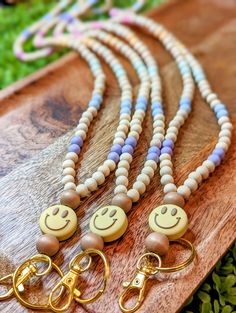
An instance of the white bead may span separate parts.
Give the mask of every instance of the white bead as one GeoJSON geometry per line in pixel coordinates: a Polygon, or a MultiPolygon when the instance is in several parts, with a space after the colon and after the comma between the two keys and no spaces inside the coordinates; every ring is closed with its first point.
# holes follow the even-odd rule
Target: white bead
{"type": "Polygon", "coordinates": [[[98,186],[96,180],[93,178],[90,178],[86,179],[84,183],[86,187],[87,187],[90,192],[91,190],[91,192],[96,190],[98,186]]]}
{"type": "Polygon", "coordinates": [[[107,160],[103,163],[104,165],[109,167],[110,171],[113,171],[116,167],[116,163],[112,160],[107,160]]]}
{"type": "Polygon", "coordinates": [[[225,129],[221,131],[220,130],[219,137],[229,137],[230,138],[232,134],[230,130],[225,129]]]}
{"type": "Polygon", "coordinates": [[[83,130],[77,130],[75,133],[76,136],[80,136],[84,141],[86,138],[86,132],[83,130]]]}
{"type": "Polygon", "coordinates": [[[137,202],[139,200],[140,196],[139,192],[138,191],[134,189],[130,189],[129,191],[128,189],[127,195],[132,201],[133,202],[137,202]]]}
{"type": "Polygon", "coordinates": [[[103,173],[106,178],[110,173],[110,170],[108,166],[107,165],[103,165],[99,167],[98,170],[98,171],[103,173]]]}
{"type": "Polygon", "coordinates": [[[118,185],[114,190],[114,194],[125,193],[127,193],[127,188],[126,187],[122,185],[118,185]]]}
{"type": "Polygon", "coordinates": [[[171,167],[167,166],[163,166],[160,170],[160,175],[162,176],[167,174],[172,175],[173,173],[173,171],[171,167]]]}
{"type": "Polygon", "coordinates": [[[224,142],[219,142],[216,144],[216,148],[220,148],[224,149],[225,152],[227,152],[229,146],[227,146],[229,145],[224,142]]]}
{"type": "Polygon", "coordinates": [[[161,184],[164,185],[165,185],[169,183],[174,183],[174,179],[173,178],[171,175],[163,175],[161,178],[161,184]]]}
{"type": "Polygon", "coordinates": [[[201,174],[201,175],[203,179],[207,179],[209,175],[209,171],[207,167],[202,165],[200,166],[196,169],[197,174],[198,173],[201,174]]]}
{"type": "Polygon", "coordinates": [[[96,180],[97,184],[99,185],[103,184],[105,180],[105,176],[102,172],[99,171],[95,172],[92,176],[92,178],[96,180]]]}
{"type": "Polygon", "coordinates": [[[173,166],[172,162],[169,160],[164,160],[160,162],[160,168],[167,166],[172,168],[173,166]]]}
{"type": "Polygon", "coordinates": [[[231,130],[233,129],[233,125],[229,122],[225,122],[227,123],[223,123],[221,126],[221,129],[224,130],[226,129],[231,130]]]}
{"type": "Polygon", "coordinates": [[[207,167],[210,173],[214,172],[215,168],[215,164],[211,161],[209,160],[205,160],[202,164],[202,165],[207,167]]]}
{"type": "Polygon", "coordinates": [[[116,138],[113,140],[113,144],[118,144],[122,146],[124,145],[124,139],[122,138],[116,138]]]}
{"type": "Polygon", "coordinates": [[[143,182],[146,186],[150,184],[150,178],[147,174],[143,173],[141,173],[141,174],[137,176],[137,181],[139,181],[143,182]]]}
{"type": "Polygon", "coordinates": [[[117,176],[116,183],[115,181],[116,185],[123,185],[127,187],[129,182],[127,177],[125,176],[119,176],[118,178],[117,176]]]}
{"type": "Polygon", "coordinates": [[[121,154],[120,159],[121,160],[125,160],[129,162],[130,163],[131,163],[133,158],[132,157],[130,154],[125,152],[126,153],[121,154]]]}
{"type": "Polygon", "coordinates": [[[149,176],[150,180],[154,175],[154,171],[152,167],[150,166],[148,166],[144,165],[146,166],[142,169],[142,173],[143,173],[149,176]]]}
{"type": "Polygon", "coordinates": [[[64,169],[62,174],[64,175],[62,176],[71,175],[75,177],[76,173],[76,172],[73,168],[67,167],[69,168],[66,168],[64,169]]]}
{"type": "Polygon", "coordinates": [[[71,182],[69,182],[64,185],[64,190],[76,190],[76,186],[75,183],[71,182]]]}
{"type": "Polygon", "coordinates": [[[81,184],[76,187],[76,191],[80,196],[81,197],[86,197],[90,193],[86,185],[82,184],[81,184]]]}
{"type": "Polygon", "coordinates": [[[66,184],[66,183],[70,182],[74,183],[75,181],[75,180],[74,176],[70,175],[67,175],[63,177],[62,180],[62,184],[66,184]]]}
{"type": "Polygon", "coordinates": [[[139,139],[139,133],[135,131],[130,131],[128,137],[132,136],[133,137],[137,140],[139,139]]]}
{"type": "Polygon", "coordinates": [[[75,162],[76,164],[78,161],[78,155],[74,152],[68,152],[65,157],[65,160],[71,160],[75,162]]]}
{"type": "Polygon", "coordinates": [[[198,186],[198,184],[196,180],[192,178],[189,178],[184,181],[184,186],[188,186],[186,187],[190,188],[191,192],[193,192],[197,190],[198,186]]]}
{"type": "Polygon", "coordinates": [[[73,160],[65,160],[62,165],[64,167],[62,168],[67,168],[67,167],[71,168],[75,168],[75,164],[73,160]]]}
{"type": "Polygon", "coordinates": [[[157,163],[155,161],[151,160],[146,160],[148,161],[145,161],[144,167],[151,167],[153,170],[153,174],[154,172],[157,168],[157,163]]]}
{"type": "Polygon", "coordinates": [[[93,115],[92,112],[86,111],[82,114],[83,119],[84,118],[85,118],[89,119],[90,123],[93,119],[93,115]]]}
{"type": "Polygon", "coordinates": [[[79,120],[79,123],[83,124],[82,123],[87,125],[88,127],[90,124],[90,120],[88,118],[84,117],[83,117],[79,120]]]}
{"type": "Polygon", "coordinates": [[[191,172],[188,176],[188,177],[196,180],[199,185],[202,181],[202,177],[200,173],[193,171],[195,172],[191,172]]]}
{"type": "Polygon", "coordinates": [[[223,136],[225,137],[220,137],[219,140],[219,142],[221,142],[225,143],[229,146],[231,142],[230,138],[223,136]]]}
{"type": "Polygon", "coordinates": [[[175,184],[173,183],[169,183],[165,185],[163,191],[164,189],[164,193],[175,192],[177,191],[177,188],[175,184]]]}
{"type": "Polygon", "coordinates": [[[119,168],[124,168],[128,171],[129,171],[130,165],[130,163],[126,160],[121,160],[120,162],[119,160],[118,167],[119,168]]]}
{"type": "Polygon", "coordinates": [[[119,167],[121,168],[119,168],[116,170],[115,175],[116,177],[120,176],[124,176],[128,177],[129,174],[127,169],[125,168],[119,167]]]}
{"type": "Polygon", "coordinates": [[[138,181],[133,184],[133,189],[135,189],[141,194],[143,194],[144,193],[146,189],[146,185],[142,182],[140,181],[138,181]]]}
{"type": "Polygon", "coordinates": [[[136,124],[137,125],[133,125],[131,128],[131,131],[135,131],[139,134],[141,134],[142,130],[142,127],[141,126],[136,124]]]}
{"type": "Polygon", "coordinates": [[[221,127],[221,125],[227,122],[230,122],[229,117],[225,116],[221,117],[218,121],[218,123],[221,127]]]}
{"type": "Polygon", "coordinates": [[[171,160],[171,155],[170,155],[166,153],[162,154],[159,156],[160,161],[167,160],[171,160]]]}
{"type": "Polygon", "coordinates": [[[182,196],[183,196],[185,200],[189,200],[188,199],[191,194],[191,191],[189,187],[183,185],[177,188],[177,193],[182,196]]]}
{"type": "Polygon", "coordinates": [[[170,139],[174,142],[176,142],[177,138],[177,135],[174,133],[167,133],[165,137],[166,139],[170,139]]]}

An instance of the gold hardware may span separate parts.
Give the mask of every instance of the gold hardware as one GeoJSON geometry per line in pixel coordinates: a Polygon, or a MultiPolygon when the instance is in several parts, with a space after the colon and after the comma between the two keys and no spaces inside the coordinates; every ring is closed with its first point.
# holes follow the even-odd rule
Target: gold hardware
{"type": "Polygon", "coordinates": [[[126,282],[122,284],[125,289],[120,296],[119,301],[119,306],[122,312],[127,313],[132,313],[141,307],[144,297],[147,280],[148,280],[150,276],[157,274],[159,272],[175,272],[183,269],[189,265],[193,260],[196,254],[195,249],[191,242],[185,239],[181,238],[181,239],[174,240],[171,242],[176,242],[187,247],[191,252],[190,256],[186,260],[175,266],[171,267],[162,267],[161,259],[160,256],[154,253],[150,252],[145,253],[138,259],[137,266],[137,270],[134,279],[130,282],[126,282]],[[136,302],[133,307],[129,308],[125,308],[125,301],[128,294],[132,291],[138,291],[138,297],[136,302]],[[158,266],[154,265],[150,260],[150,257],[156,258],[158,262],[158,266]],[[142,265],[146,260],[146,264],[142,265]]]}
{"type": "MultiPolygon", "coordinates": [[[[18,267],[12,275],[13,292],[11,292],[11,296],[14,293],[18,301],[24,306],[31,309],[36,309],[40,310],[41,309],[45,310],[48,309],[48,304],[33,304],[25,300],[20,293],[20,292],[24,290],[23,284],[33,276],[40,277],[46,275],[52,271],[52,269],[56,270],[60,277],[63,277],[63,273],[57,265],[53,263],[51,259],[45,255],[39,254],[34,256],[27,260],[18,267]],[[49,264],[44,271],[40,272],[38,266],[34,262],[41,262],[49,264]]],[[[62,289],[54,301],[58,301],[61,296],[63,289],[62,289]]]]}
{"type": "Polygon", "coordinates": [[[109,275],[109,266],[106,257],[103,252],[96,249],[88,249],[83,251],[74,257],[71,261],[69,265],[69,271],[52,290],[50,294],[48,303],[51,310],[55,312],[62,312],[67,309],[68,309],[73,299],[78,302],[83,304],[87,304],[97,300],[100,296],[104,293],[109,275]],[[94,255],[98,255],[101,257],[104,264],[104,274],[103,285],[93,297],[86,299],[82,299],[80,290],[76,288],[80,275],[90,269],[92,262],[92,258],[94,255]],[[60,307],[55,304],[59,303],[53,299],[54,295],[60,287],[64,287],[68,292],[68,298],[65,304],[60,307]],[[87,257],[89,262],[84,266],[81,265],[81,261],[87,257]]]}

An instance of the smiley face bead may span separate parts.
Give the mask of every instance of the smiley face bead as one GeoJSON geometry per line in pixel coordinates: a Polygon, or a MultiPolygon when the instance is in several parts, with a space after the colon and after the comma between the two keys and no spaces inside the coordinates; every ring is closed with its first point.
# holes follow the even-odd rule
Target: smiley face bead
{"type": "Polygon", "coordinates": [[[90,228],[91,232],[95,233],[103,238],[104,242],[110,242],[115,240],[122,236],[126,230],[128,225],[128,222],[127,217],[125,213],[120,207],[111,205],[109,206],[103,207],[97,210],[93,215],[90,221],[90,228]]]}
{"type": "Polygon", "coordinates": [[[181,208],[175,205],[169,204],[164,204],[154,209],[149,216],[149,225],[152,230],[159,233],[165,234],[170,240],[174,240],[180,238],[186,232],[188,225],[188,219],[186,214],[184,210],[181,208]]]}
{"type": "Polygon", "coordinates": [[[44,234],[49,234],[54,236],[58,238],[59,242],[67,239],[73,235],[77,228],[77,217],[74,211],[70,208],[66,206],[62,205],[54,205],[44,210],[40,217],[39,223],[41,229],[44,234]]]}

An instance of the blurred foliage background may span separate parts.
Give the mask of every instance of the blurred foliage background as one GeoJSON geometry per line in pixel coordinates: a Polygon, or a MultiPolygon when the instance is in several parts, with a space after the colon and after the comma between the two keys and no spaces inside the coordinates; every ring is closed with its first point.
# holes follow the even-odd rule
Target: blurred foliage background
{"type": "MultiPolygon", "coordinates": [[[[18,60],[14,55],[12,50],[12,46],[15,39],[22,30],[30,25],[44,14],[58,2],[54,0],[50,1],[34,0],[20,3],[14,6],[0,6],[0,32],[1,36],[0,47],[0,89],[1,89],[41,68],[47,64],[59,58],[65,52],[57,52],[49,57],[45,58],[29,63],[24,63],[18,60]]],[[[182,312],[183,313],[199,312],[204,313],[236,313],[235,307],[236,305],[236,243],[227,254],[218,263],[214,270],[194,295],[188,302],[182,312]]],[[[164,0],[148,0],[144,9],[146,10],[160,4],[164,0]]],[[[113,3],[119,7],[127,6],[134,1],[130,0],[118,0],[113,3]]],[[[26,43],[26,49],[31,51],[31,43],[26,43]]]]}

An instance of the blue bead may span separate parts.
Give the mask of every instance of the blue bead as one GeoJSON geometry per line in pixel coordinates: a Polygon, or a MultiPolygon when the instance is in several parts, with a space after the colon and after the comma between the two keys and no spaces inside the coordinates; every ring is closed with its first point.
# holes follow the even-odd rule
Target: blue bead
{"type": "Polygon", "coordinates": [[[118,144],[114,144],[111,148],[111,152],[115,152],[120,155],[121,154],[122,146],[118,144]]]}
{"type": "Polygon", "coordinates": [[[161,154],[167,153],[168,154],[172,155],[173,152],[171,148],[169,147],[163,147],[161,150],[161,154]]]}
{"type": "Polygon", "coordinates": [[[138,96],[137,101],[138,102],[142,102],[146,104],[147,104],[148,101],[146,97],[144,96],[138,96]]]}
{"type": "Polygon", "coordinates": [[[214,112],[216,113],[223,109],[224,111],[226,109],[225,105],[221,104],[218,104],[214,106],[214,112]]]}
{"type": "Polygon", "coordinates": [[[68,149],[69,152],[76,152],[74,153],[79,154],[81,150],[80,149],[79,145],[75,144],[71,144],[68,149]]]}
{"type": "Polygon", "coordinates": [[[170,139],[168,138],[164,140],[162,144],[163,147],[170,147],[172,150],[174,147],[174,142],[170,139]]]}
{"type": "Polygon", "coordinates": [[[152,115],[155,116],[161,114],[163,114],[163,110],[161,109],[155,109],[152,111],[152,115]]]}
{"type": "Polygon", "coordinates": [[[218,166],[220,164],[221,160],[219,156],[215,154],[211,154],[208,158],[208,160],[212,161],[215,165],[216,166],[218,166]]]}
{"type": "Polygon", "coordinates": [[[92,100],[94,100],[100,103],[101,103],[102,99],[102,96],[99,94],[95,94],[94,96],[93,94],[92,100]]]}
{"type": "Polygon", "coordinates": [[[122,152],[123,153],[128,153],[132,155],[134,151],[133,147],[130,145],[125,145],[124,147],[123,145],[122,152]]]}
{"type": "Polygon", "coordinates": [[[108,155],[107,159],[110,160],[112,160],[116,163],[118,163],[119,159],[119,154],[115,152],[110,152],[108,155]]]}
{"type": "Polygon", "coordinates": [[[162,109],[162,104],[159,102],[152,102],[151,107],[153,109],[162,109]]]}
{"type": "Polygon", "coordinates": [[[151,153],[156,153],[159,157],[160,153],[160,149],[158,147],[154,146],[150,147],[148,150],[148,154],[151,153]]]}
{"type": "Polygon", "coordinates": [[[216,114],[217,118],[219,119],[224,116],[228,116],[229,114],[227,113],[229,112],[223,109],[219,110],[216,114]]]}
{"type": "Polygon", "coordinates": [[[74,136],[73,138],[72,136],[71,143],[71,144],[75,144],[80,146],[81,148],[83,144],[83,139],[79,136],[74,136]]]}
{"type": "Polygon", "coordinates": [[[190,106],[186,104],[182,104],[181,106],[180,104],[180,109],[181,109],[189,113],[191,112],[191,106],[190,106]]]}
{"type": "Polygon", "coordinates": [[[146,111],[147,107],[144,103],[137,103],[135,107],[137,109],[135,110],[142,109],[140,110],[146,111]]]}
{"type": "Polygon", "coordinates": [[[100,107],[100,103],[96,100],[92,100],[90,101],[88,106],[91,107],[95,107],[97,109],[101,108],[100,107]]]}
{"type": "Polygon", "coordinates": [[[131,136],[130,136],[125,140],[125,144],[130,145],[134,148],[136,147],[137,143],[137,141],[135,137],[131,136]]]}
{"type": "Polygon", "coordinates": [[[181,98],[179,104],[182,105],[187,105],[185,104],[190,105],[191,105],[191,102],[189,98],[181,98]]]}
{"type": "Polygon", "coordinates": [[[130,112],[132,111],[128,108],[122,108],[120,111],[121,114],[127,113],[128,114],[132,113],[130,112]]]}
{"type": "Polygon", "coordinates": [[[215,148],[212,153],[213,154],[215,154],[219,156],[221,160],[222,159],[223,159],[225,155],[225,152],[223,148],[215,148]]]}
{"type": "Polygon", "coordinates": [[[159,158],[159,156],[155,153],[148,153],[146,159],[147,160],[152,160],[156,162],[158,162],[159,158]]]}

